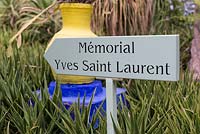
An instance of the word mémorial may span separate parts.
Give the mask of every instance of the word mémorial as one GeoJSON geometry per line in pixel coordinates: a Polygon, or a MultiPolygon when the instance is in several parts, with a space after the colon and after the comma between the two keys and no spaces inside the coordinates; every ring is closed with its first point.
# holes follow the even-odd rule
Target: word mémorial
{"type": "Polygon", "coordinates": [[[126,53],[124,54],[129,53],[135,53],[135,49],[134,42],[129,43],[131,44],[124,43],[121,41],[117,44],[93,44],[93,42],[91,41],[89,42],[79,42],[79,53],[126,53]]]}

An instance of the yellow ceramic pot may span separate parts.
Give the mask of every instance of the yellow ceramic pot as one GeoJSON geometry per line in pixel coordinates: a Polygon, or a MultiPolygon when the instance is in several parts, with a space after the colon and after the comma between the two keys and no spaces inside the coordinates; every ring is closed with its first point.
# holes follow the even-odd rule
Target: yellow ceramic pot
{"type": "MultiPolygon", "coordinates": [[[[96,37],[96,36],[90,29],[90,25],[92,9],[92,5],[88,4],[72,3],[64,3],[60,5],[59,9],[61,10],[63,25],[62,30],[57,33],[54,36],[50,42],[46,50],[46,52],[51,45],[53,41],[57,38],[61,38],[80,37],[96,37]]],[[[93,77],[80,76],[64,75],[60,75],[55,74],[54,70],[52,70],[54,78],[61,83],[71,83],[75,84],[88,83],[92,82],[95,78],[93,77]]]]}

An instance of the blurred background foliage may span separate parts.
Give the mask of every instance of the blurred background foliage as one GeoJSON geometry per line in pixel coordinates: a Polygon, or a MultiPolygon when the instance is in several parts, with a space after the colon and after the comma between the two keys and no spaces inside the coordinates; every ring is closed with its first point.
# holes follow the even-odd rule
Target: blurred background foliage
{"type": "MultiPolygon", "coordinates": [[[[55,33],[60,30],[62,26],[60,13],[57,9],[59,5],[52,0],[1,0],[0,3],[0,95],[0,129],[2,133],[65,133],[73,133],[85,134],[89,133],[106,134],[106,118],[98,111],[94,116],[91,123],[88,122],[90,107],[83,107],[82,113],[79,109],[81,107],[76,103],[67,111],[61,102],[59,84],[54,93],[53,99],[50,99],[47,91],[48,83],[53,80],[49,65],[46,62],[43,57],[44,51],[48,42],[55,33]],[[77,117],[74,121],[69,114],[73,111],[77,117]],[[39,97],[34,91],[41,88],[41,96],[39,97]],[[96,129],[94,126],[96,119],[99,119],[99,125],[96,129]],[[13,39],[12,43],[9,41],[13,39]]],[[[121,109],[118,112],[118,120],[115,124],[116,134],[142,134],[146,133],[151,134],[173,134],[180,134],[185,133],[200,134],[200,109],[199,104],[200,102],[199,83],[193,81],[187,71],[187,66],[190,56],[190,44],[193,37],[193,24],[195,19],[193,14],[186,16],[184,14],[184,4],[178,0],[172,0],[171,3],[167,0],[97,0],[92,3],[94,7],[91,25],[92,30],[99,36],[108,35],[137,35],[160,34],[180,34],[181,59],[182,75],[182,80],[178,82],[166,82],[154,81],[134,80],[130,83],[125,80],[118,85],[126,87],[128,92],[126,95],[129,103],[129,107],[124,106],[122,103],[118,103],[121,109]]]]}

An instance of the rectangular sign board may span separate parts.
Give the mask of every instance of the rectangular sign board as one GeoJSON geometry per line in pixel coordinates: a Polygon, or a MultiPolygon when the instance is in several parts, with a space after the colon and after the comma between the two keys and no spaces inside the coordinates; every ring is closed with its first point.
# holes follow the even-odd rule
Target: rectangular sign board
{"type": "Polygon", "coordinates": [[[59,38],[55,39],[50,47],[44,56],[48,62],[57,74],[63,74],[78,75],[91,76],[113,78],[143,79],[152,80],[156,80],[177,81],[179,78],[179,35],[151,35],[149,36],[111,36],[105,37],[83,38],[59,38]]]}

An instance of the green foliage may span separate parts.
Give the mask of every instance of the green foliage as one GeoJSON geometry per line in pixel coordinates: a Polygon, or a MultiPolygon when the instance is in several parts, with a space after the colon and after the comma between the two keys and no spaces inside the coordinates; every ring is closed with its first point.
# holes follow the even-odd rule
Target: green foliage
{"type": "MultiPolygon", "coordinates": [[[[70,133],[74,134],[79,133],[83,133],[106,134],[106,119],[100,111],[102,111],[101,106],[97,111],[89,124],[89,118],[91,103],[86,107],[80,105],[80,100],[76,103],[67,111],[61,101],[61,93],[59,89],[59,84],[57,84],[55,92],[51,100],[47,91],[48,83],[53,79],[49,66],[43,57],[45,46],[53,34],[61,28],[61,20],[59,12],[54,12],[55,8],[51,8],[38,17],[17,39],[15,43],[9,44],[9,40],[25,25],[32,19],[52,4],[52,0],[0,0],[0,84],[0,127],[1,133],[35,133],[40,134],[47,133],[70,133]],[[94,128],[95,122],[99,120],[99,128],[94,128]],[[38,88],[41,92],[40,96],[35,92],[38,88]],[[70,117],[73,112],[75,116],[75,121],[70,117]],[[24,46],[19,49],[16,47],[21,44],[24,46]]],[[[122,100],[119,104],[118,117],[118,122],[115,122],[115,129],[117,134],[141,134],[145,133],[150,134],[180,134],[185,133],[200,134],[200,94],[199,90],[200,84],[193,81],[187,72],[179,82],[168,82],[154,81],[134,80],[128,87],[128,92],[126,96],[129,106],[123,105],[122,100]]],[[[194,20],[193,16],[187,17],[183,16],[183,5],[177,0],[173,0],[174,10],[170,10],[168,0],[144,1],[137,0],[133,1],[128,5],[125,0],[114,2],[116,1],[101,0],[94,3],[96,8],[94,11],[93,26],[96,25],[94,31],[101,35],[111,35],[114,33],[117,35],[150,34],[180,34],[181,48],[181,57],[182,67],[185,68],[189,57],[189,44],[192,38],[192,24],[194,20]],[[146,19],[141,18],[147,6],[149,15],[146,19]],[[122,19],[115,25],[113,25],[117,17],[122,19]],[[122,28],[117,30],[116,26],[122,28]]],[[[128,84],[124,80],[124,85],[128,84]]]]}
{"type": "Polygon", "coordinates": [[[39,44],[35,44],[35,46],[26,46],[20,49],[13,47],[13,56],[8,58],[6,54],[6,48],[2,46],[0,52],[2,55],[0,58],[0,101],[1,105],[0,110],[0,131],[1,129],[3,134],[7,132],[12,133],[42,133],[73,133],[71,134],[80,133],[84,134],[87,133],[104,133],[106,130],[105,123],[105,118],[100,114],[101,106],[97,111],[97,112],[93,117],[91,121],[93,123],[89,123],[89,117],[92,99],[88,106],[89,107],[84,107],[84,103],[80,108],[80,103],[72,105],[72,107],[67,111],[64,105],[61,101],[61,93],[58,83],[53,96],[51,100],[48,93],[47,85],[52,79],[50,72],[50,68],[43,57],[44,51],[45,48],[39,44]],[[104,122],[99,128],[94,129],[94,125],[97,120],[100,120],[100,122],[104,122]],[[70,115],[72,112],[76,117],[74,121],[70,115]],[[34,91],[40,89],[41,93],[40,95],[34,91]]]}
{"type": "Polygon", "coordinates": [[[14,28],[15,26],[16,21],[18,20],[20,15],[19,14],[20,9],[23,7],[25,0],[19,0],[21,1],[15,0],[1,0],[0,3],[0,25],[1,29],[4,24],[4,26],[6,25],[10,27],[14,28]]]}
{"type": "Polygon", "coordinates": [[[60,29],[61,25],[60,19],[61,20],[59,12],[54,9],[58,7],[51,8],[46,12],[39,16],[32,22],[30,21],[39,14],[45,9],[49,7],[53,2],[53,0],[6,0],[2,0],[0,3],[0,28],[7,27],[7,28],[11,28],[15,30],[15,33],[19,32],[19,28],[23,28],[31,22],[32,25],[28,27],[26,31],[22,34],[20,32],[21,39],[27,43],[34,43],[35,40],[39,41],[46,44],[48,40],[49,39],[60,29]]]}
{"type": "Polygon", "coordinates": [[[129,101],[130,108],[122,108],[122,111],[118,112],[119,117],[118,126],[116,123],[116,130],[118,134],[122,134],[126,133],[129,134],[138,133],[142,134],[146,133],[161,134],[165,133],[168,134],[174,133],[175,134],[180,134],[187,133],[198,134],[199,132],[200,110],[199,112],[200,94],[199,89],[200,83],[192,81],[190,75],[186,74],[182,80],[178,82],[164,82],[154,81],[134,80],[129,88],[127,97],[129,101]]]}
{"type": "Polygon", "coordinates": [[[184,16],[184,4],[178,0],[173,0],[172,3],[172,4],[174,8],[173,10],[170,9],[170,5],[168,0],[156,0],[156,1],[154,4],[154,15],[152,24],[151,29],[151,34],[176,34],[180,35],[180,54],[181,60],[180,58],[182,70],[183,69],[186,69],[187,67],[188,62],[190,58],[190,44],[193,38],[193,30],[194,16],[192,15],[188,16],[184,16]]]}
{"type": "MultiPolygon", "coordinates": [[[[31,26],[27,28],[29,29],[24,33],[29,37],[23,39],[32,39],[27,42],[33,42],[36,40],[41,41],[39,42],[44,43],[46,44],[48,40],[46,39],[50,39],[58,30],[60,30],[61,25],[60,20],[61,19],[60,16],[59,12],[55,10],[56,7],[52,8],[51,8],[46,12],[41,15],[34,21],[33,21],[31,26]]],[[[24,4],[23,8],[20,9],[20,18],[17,22],[16,24],[19,28],[23,27],[29,23],[31,19],[32,19],[39,14],[45,9],[49,7],[53,2],[53,0],[26,0],[28,1],[24,4]]]]}

